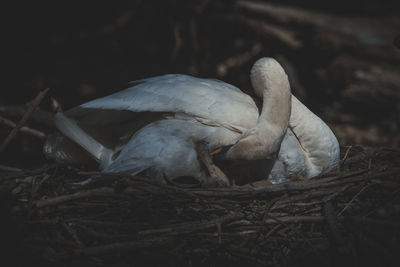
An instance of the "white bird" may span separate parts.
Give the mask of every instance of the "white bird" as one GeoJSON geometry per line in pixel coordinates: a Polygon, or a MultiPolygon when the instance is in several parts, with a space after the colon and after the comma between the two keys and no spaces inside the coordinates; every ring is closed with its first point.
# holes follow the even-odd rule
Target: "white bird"
{"type": "MultiPolygon", "coordinates": [[[[190,176],[203,181],[210,178],[201,161],[196,146],[199,142],[206,144],[207,150],[212,151],[222,146],[227,146],[224,155],[227,160],[261,161],[265,166],[263,179],[269,178],[274,183],[281,182],[294,176],[300,176],[308,179],[335,168],[339,161],[339,144],[333,133],[323,121],[304,106],[298,99],[291,95],[289,82],[285,72],[278,62],[271,58],[262,58],[255,63],[251,72],[251,81],[257,96],[263,98],[263,106],[260,114],[253,99],[235,87],[219,80],[195,78],[187,75],[173,74],[150,78],[135,82],[133,86],[117,93],[88,102],[64,114],[58,113],[55,118],[56,126],[61,133],[78,144],[98,161],[103,172],[127,172],[137,174],[146,170],[156,179],[163,181],[183,176],[190,176]]],[[[44,152],[48,157],[61,161],[74,161],[74,154],[70,145],[63,145],[65,138],[57,137],[47,141],[44,147],[44,152]]]]}

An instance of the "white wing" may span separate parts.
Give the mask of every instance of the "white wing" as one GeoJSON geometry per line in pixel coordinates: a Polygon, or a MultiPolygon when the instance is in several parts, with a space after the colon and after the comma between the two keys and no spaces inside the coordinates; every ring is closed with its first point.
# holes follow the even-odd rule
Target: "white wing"
{"type": "Polygon", "coordinates": [[[120,110],[127,110],[135,112],[165,112],[182,113],[196,118],[200,121],[206,124],[212,124],[224,126],[229,128],[246,129],[253,127],[258,119],[258,110],[252,98],[242,92],[237,88],[224,82],[212,79],[202,79],[180,74],[170,74],[142,80],[136,85],[111,95],[104,97],[82,104],[81,107],[87,109],[120,110]]]}

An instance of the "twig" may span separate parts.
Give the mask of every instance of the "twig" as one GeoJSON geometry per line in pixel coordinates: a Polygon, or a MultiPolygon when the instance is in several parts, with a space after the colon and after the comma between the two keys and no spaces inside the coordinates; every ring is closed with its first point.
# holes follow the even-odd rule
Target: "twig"
{"type": "Polygon", "coordinates": [[[279,224],[275,226],[264,236],[264,238],[262,239],[267,240],[268,240],[268,239],[275,231],[276,233],[276,229],[277,230],[282,226],[279,224]]]}
{"type": "MultiPolygon", "coordinates": [[[[138,177],[139,176],[131,177],[128,176],[126,180],[122,181],[128,185],[132,185],[130,186],[135,187],[137,186],[137,182],[141,182],[163,189],[163,191],[180,193],[190,198],[194,199],[198,199],[198,196],[194,194],[188,190],[174,186],[163,184],[148,178],[138,177]]],[[[130,187],[123,191],[129,193],[129,192],[130,187]]],[[[121,178],[127,177],[125,176],[118,176],[121,178]]]]}
{"type": "Polygon", "coordinates": [[[285,223],[319,223],[324,221],[324,217],[322,216],[284,216],[286,217],[270,218],[265,220],[264,223],[267,224],[273,224],[280,223],[278,224],[285,223]]]}
{"type": "Polygon", "coordinates": [[[217,222],[216,224],[217,230],[217,232],[218,244],[220,244],[221,246],[222,242],[222,231],[221,222],[217,222]]]}
{"type": "MultiPolygon", "coordinates": [[[[54,119],[53,121],[54,114],[50,112],[37,108],[32,112],[31,116],[31,120],[33,120],[36,122],[49,127],[54,127],[54,119]]],[[[3,116],[12,117],[22,117],[26,112],[28,108],[26,105],[14,106],[0,105],[0,112],[3,116]]]]}
{"type": "Polygon", "coordinates": [[[367,188],[373,184],[371,183],[366,185],[355,195],[354,196],[346,205],[337,215],[337,216],[341,216],[344,211],[349,207],[362,192],[367,188]]]}
{"type": "Polygon", "coordinates": [[[277,203],[276,204],[273,208],[273,210],[275,209],[279,209],[284,208],[288,206],[293,206],[293,204],[299,201],[304,201],[310,199],[316,199],[321,202],[322,197],[323,197],[333,192],[345,192],[348,188],[352,186],[352,183],[348,183],[343,186],[336,187],[332,187],[328,189],[321,190],[315,191],[316,190],[312,190],[309,192],[305,193],[301,192],[298,194],[290,196],[288,196],[277,203]]]}
{"type": "Polygon", "coordinates": [[[42,184],[52,176],[47,174],[36,184],[37,183],[32,184],[32,190],[31,194],[32,196],[36,196],[36,194],[39,190],[42,184]]]}
{"type": "Polygon", "coordinates": [[[333,250],[333,255],[336,261],[341,265],[349,258],[349,254],[352,250],[352,245],[351,240],[347,240],[343,234],[341,230],[341,226],[338,222],[338,218],[335,212],[336,203],[335,201],[339,194],[335,192],[335,193],[328,196],[323,199],[324,204],[323,209],[323,213],[326,220],[326,223],[329,228],[329,236],[331,247],[333,250]]]}
{"type": "Polygon", "coordinates": [[[272,193],[279,193],[295,191],[301,191],[313,189],[318,189],[339,186],[343,184],[376,178],[396,173],[393,171],[384,172],[368,176],[361,176],[368,170],[361,170],[342,175],[309,181],[293,182],[260,187],[248,187],[226,188],[211,188],[187,189],[187,190],[200,196],[209,197],[254,197],[272,193]],[[351,178],[353,176],[357,177],[351,178]]]}
{"type": "Polygon", "coordinates": [[[308,239],[306,239],[304,235],[300,230],[296,228],[291,225],[288,225],[288,223],[310,222],[319,222],[320,220],[320,216],[295,216],[279,217],[279,218],[271,216],[267,216],[271,219],[267,219],[267,220],[271,220],[271,223],[278,223],[289,228],[293,231],[298,233],[305,242],[311,249],[313,252],[315,250],[313,246],[308,239]]]}
{"type": "Polygon", "coordinates": [[[164,234],[169,234],[173,235],[190,233],[196,231],[212,228],[214,228],[216,225],[225,223],[243,218],[245,215],[242,213],[239,212],[227,215],[226,215],[219,218],[203,222],[198,222],[194,223],[192,222],[181,224],[171,226],[159,229],[144,230],[138,233],[141,237],[142,236],[157,234],[157,235],[164,234]]]}
{"type": "Polygon", "coordinates": [[[64,222],[61,224],[68,234],[70,234],[72,238],[76,243],[79,248],[85,247],[84,246],[82,242],[78,236],[76,231],[74,230],[76,229],[71,228],[69,224],[64,222]]]}
{"type": "Polygon", "coordinates": [[[251,253],[256,247],[256,243],[260,237],[265,227],[265,222],[268,216],[268,215],[275,204],[281,199],[288,196],[284,195],[283,196],[275,199],[270,202],[265,209],[262,219],[261,225],[259,226],[257,230],[257,234],[253,241],[253,245],[251,249],[251,253]]]}
{"type": "Polygon", "coordinates": [[[324,204],[323,209],[325,219],[328,226],[331,231],[331,237],[333,241],[333,243],[337,246],[341,245],[344,243],[344,239],[341,234],[338,227],[337,217],[334,211],[335,207],[333,202],[338,195],[336,192],[326,197],[323,200],[324,204]]]}
{"type": "Polygon", "coordinates": [[[272,36],[288,46],[293,49],[297,49],[302,47],[303,45],[302,41],[296,38],[296,33],[285,28],[261,21],[248,18],[244,16],[240,16],[242,17],[237,18],[240,22],[247,25],[256,31],[260,32],[267,36],[272,36]]]}
{"type": "Polygon", "coordinates": [[[1,145],[0,148],[0,152],[2,152],[8,144],[15,136],[18,132],[22,126],[24,126],[29,119],[32,113],[38,106],[41,102],[49,90],[49,88],[48,88],[43,91],[41,91],[29,105],[25,113],[18,124],[16,128],[15,126],[12,130],[1,145]]]}
{"type": "Polygon", "coordinates": [[[101,187],[103,188],[98,188],[85,191],[80,191],[76,193],[68,195],[65,195],[57,197],[36,201],[35,205],[39,208],[43,208],[43,207],[56,205],[70,201],[95,196],[109,196],[116,195],[113,188],[107,187],[101,187]]]}
{"type": "MultiPolygon", "coordinates": [[[[20,128],[20,131],[37,137],[42,139],[46,138],[46,134],[38,130],[25,126],[24,126],[20,128]]],[[[13,128],[17,128],[17,124],[16,124],[12,121],[0,116],[0,123],[4,124],[13,128]]]]}
{"type": "Polygon", "coordinates": [[[2,165],[0,165],[0,169],[1,171],[12,172],[24,172],[24,170],[18,168],[2,165]]]}
{"type": "Polygon", "coordinates": [[[251,60],[258,54],[262,51],[262,45],[259,43],[255,43],[251,49],[250,51],[247,51],[241,54],[230,57],[221,62],[217,64],[216,71],[219,76],[226,76],[229,72],[230,68],[237,67],[246,63],[251,60]]]}
{"type": "Polygon", "coordinates": [[[346,150],[345,154],[341,162],[340,163],[340,167],[338,168],[341,168],[344,164],[347,158],[349,153],[352,148],[352,145],[350,145],[346,150]]]}

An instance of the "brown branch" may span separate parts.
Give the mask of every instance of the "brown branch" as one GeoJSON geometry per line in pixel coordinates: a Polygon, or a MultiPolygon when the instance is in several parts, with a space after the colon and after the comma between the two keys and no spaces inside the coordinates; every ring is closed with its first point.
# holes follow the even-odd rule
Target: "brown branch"
{"type": "Polygon", "coordinates": [[[351,172],[345,175],[341,175],[308,181],[303,181],[280,184],[258,187],[248,187],[226,188],[211,188],[187,189],[187,190],[200,196],[209,197],[254,197],[272,193],[281,193],[295,191],[302,191],[306,190],[340,186],[343,184],[376,178],[386,175],[390,175],[395,173],[395,171],[390,171],[383,173],[379,173],[373,176],[360,175],[368,171],[366,170],[357,171],[351,172]],[[350,178],[354,176],[357,177],[350,178]]]}
{"type": "Polygon", "coordinates": [[[17,168],[9,166],[1,165],[0,164],[0,169],[1,171],[10,172],[23,172],[24,170],[17,168]]]}
{"type": "Polygon", "coordinates": [[[72,238],[75,242],[79,248],[85,247],[84,246],[77,233],[75,229],[71,228],[69,224],[64,222],[61,224],[66,231],[72,238]]]}
{"type": "Polygon", "coordinates": [[[342,160],[340,161],[339,168],[343,168],[342,167],[346,161],[347,158],[349,153],[352,148],[352,145],[350,145],[346,150],[345,154],[342,160]]]}
{"type": "Polygon", "coordinates": [[[262,51],[262,45],[259,43],[255,43],[250,51],[247,51],[241,54],[230,57],[217,64],[216,71],[219,76],[226,76],[231,68],[237,67],[246,63],[250,61],[257,55],[262,51]]]}
{"type": "Polygon", "coordinates": [[[299,201],[303,201],[311,199],[315,199],[321,201],[323,197],[334,192],[344,192],[350,187],[354,184],[350,183],[343,186],[336,187],[332,187],[328,189],[318,190],[309,190],[311,191],[305,193],[303,192],[299,192],[299,194],[288,196],[277,203],[276,204],[272,209],[278,209],[287,207],[292,206],[292,203],[295,203],[299,201]]]}
{"type": "MultiPolygon", "coordinates": [[[[54,127],[54,114],[50,112],[42,110],[38,108],[33,111],[31,115],[31,119],[38,123],[39,123],[52,128],[54,127]]],[[[3,116],[12,117],[19,117],[23,116],[26,112],[28,107],[25,105],[18,106],[14,106],[0,105],[0,112],[3,116]]]]}
{"type": "Polygon", "coordinates": [[[286,216],[284,217],[278,217],[275,219],[269,218],[264,221],[265,224],[293,223],[320,223],[324,221],[324,217],[322,216],[286,216]]]}
{"type": "Polygon", "coordinates": [[[156,234],[158,235],[163,234],[174,235],[183,234],[187,234],[193,232],[207,229],[211,228],[215,228],[219,224],[221,224],[240,219],[246,216],[242,213],[238,212],[236,213],[230,214],[219,218],[203,222],[194,222],[196,223],[191,222],[187,223],[174,225],[158,229],[145,230],[138,233],[141,236],[151,235],[156,234]]]}
{"type": "MultiPolygon", "coordinates": [[[[41,139],[45,139],[46,138],[46,134],[40,131],[26,126],[22,126],[19,130],[24,133],[26,133],[39,138],[41,139]]],[[[17,128],[19,126],[12,121],[0,116],[0,123],[11,127],[13,128],[17,128]]]]}
{"type": "Polygon", "coordinates": [[[52,198],[45,199],[43,200],[39,200],[35,202],[36,207],[40,208],[57,205],[67,202],[84,198],[95,196],[115,196],[114,189],[109,187],[100,187],[102,188],[98,188],[85,191],[80,191],[76,193],[52,198]]]}
{"type": "Polygon", "coordinates": [[[25,113],[18,124],[16,128],[15,126],[13,129],[6,138],[3,142],[0,147],[0,152],[2,152],[9,143],[15,136],[18,132],[22,126],[24,126],[29,119],[32,113],[39,105],[49,90],[49,88],[48,88],[43,91],[39,92],[39,93],[29,104],[27,109],[25,113]]]}
{"type": "Polygon", "coordinates": [[[374,183],[369,183],[371,184],[368,184],[361,188],[361,190],[355,195],[354,196],[345,206],[337,215],[337,216],[341,216],[344,211],[349,207],[362,192],[374,183]]]}
{"type": "Polygon", "coordinates": [[[297,38],[295,32],[285,28],[258,20],[250,19],[244,16],[241,16],[237,18],[241,23],[245,24],[252,28],[254,31],[259,32],[264,35],[274,37],[291,48],[296,49],[301,48],[303,45],[302,41],[297,38]]]}
{"type": "MultiPolygon", "coordinates": [[[[132,188],[136,188],[137,186],[137,182],[139,182],[154,186],[159,188],[164,192],[170,192],[179,193],[184,195],[192,199],[198,199],[198,196],[189,191],[184,189],[185,188],[181,188],[174,186],[166,185],[148,178],[139,177],[139,176],[132,177],[120,175],[116,174],[114,177],[116,176],[122,178],[126,177],[127,179],[123,181],[124,184],[132,186],[132,188]]],[[[130,186],[123,192],[129,193],[132,191],[130,186]]]]}

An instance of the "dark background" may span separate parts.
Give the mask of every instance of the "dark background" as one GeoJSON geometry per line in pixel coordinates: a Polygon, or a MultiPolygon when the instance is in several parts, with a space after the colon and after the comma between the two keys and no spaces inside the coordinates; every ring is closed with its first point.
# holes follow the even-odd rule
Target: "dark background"
{"type": "MultiPolygon", "coordinates": [[[[99,1],[70,1],[13,2],[4,8],[2,41],[5,46],[3,64],[6,69],[0,92],[0,106],[24,105],[45,88],[51,89],[41,105],[42,109],[51,111],[50,96],[58,100],[64,110],[100,96],[106,95],[124,88],[127,81],[168,73],[184,73],[202,77],[217,78],[233,84],[252,95],[248,74],[253,62],[263,56],[274,56],[285,68],[290,78],[293,92],[313,111],[327,122],[332,128],[343,146],[356,144],[398,147],[400,143],[399,129],[400,99],[400,48],[400,6],[398,1],[337,1],[325,2],[313,0],[300,1],[257,1],[267,5],[267,11],[261,6],[248,6],[246,1],[126,1],[107,2],[99,1]]],[[[35,167],[44,162],[41,147],[44,141],[20,132],[0,156],[0,163],[14,166],[35,167]]],[[[53,130],[32,119],[28,125],[47,133],[53,130]]],[[[6,137],[11,128],[0,124],[0,141],[6,137]]],[[[17,123],[21,117],[8,115],[3,109],[0,114],[17,123]]]]}

